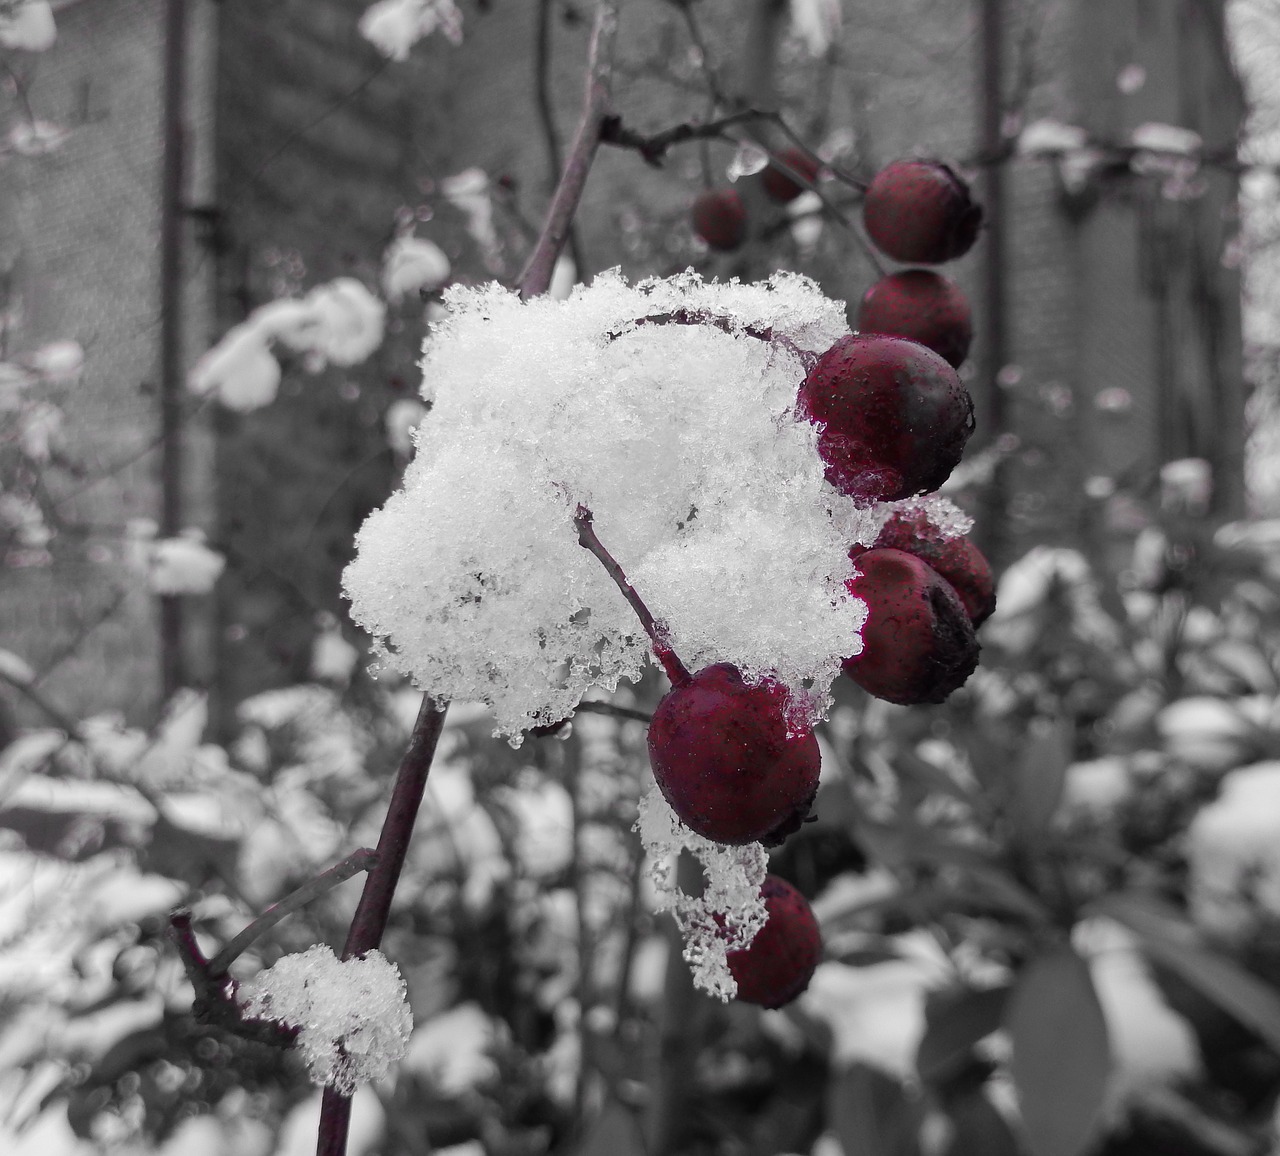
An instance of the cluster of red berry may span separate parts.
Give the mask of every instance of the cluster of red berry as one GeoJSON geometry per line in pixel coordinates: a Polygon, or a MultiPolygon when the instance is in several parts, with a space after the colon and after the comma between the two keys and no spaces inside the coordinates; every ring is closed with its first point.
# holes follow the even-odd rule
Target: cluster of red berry
{"type": "MultiPolygon", "coordinates": [[[[815,362],[797,391],[797,416],[822,426],[816,443],[830,485],[864,507],[937,490],[958,463],[974,426],[972,399],[955,371],[969,344],[968,308],[957,288],[928,270],[912,270],[884,278],[864,298],[859,333],[840,339],[815,362]]],[[[821,756],[812,730],[788,731],[785,688],[770,680],[748,686],[737,666],[720,662],[691,674],[665,642],[639,597],[595,536],[589,511],[578,508],[579,540],[601,558],[642,619],[673,685],[654,713],[647,742],[656,783],[675,814],[695,833],[721,844],[777,846],[806,820],[817,791],[821,756]]],[[[979,657],[975,629],[995,608],[991,568],[971,541],[943,533],[920,508],[891,515],[872,547],[853,546],[858,574],[846,584],[869,607],[861,651],[843,662],[845,674],[876,697],[900,704],[940,703],[972,674],[979,657]]],[[[898,162],[879,173],[863,206],[868,234],[891,258],[938,263],[959,256],[973,244],[982,215],[963,181],[941,163],[898,162]]],[[[749,947],[728,954],[740,998],[775,1008],[803,992],[821,956],[817,921],[802,894],[773,875],[762,886],[768,921],[749,947]]],[[[718,248],[746,223],[733,190],[704,194],[694,214],[700,234],[718,248]]],[[[769,170],[764,179],[776,200],[791,199],[801,190],[787,175],[769,170]]],[[[786,161],[809,178],[816,168],[798,151],[786,161]]]]}

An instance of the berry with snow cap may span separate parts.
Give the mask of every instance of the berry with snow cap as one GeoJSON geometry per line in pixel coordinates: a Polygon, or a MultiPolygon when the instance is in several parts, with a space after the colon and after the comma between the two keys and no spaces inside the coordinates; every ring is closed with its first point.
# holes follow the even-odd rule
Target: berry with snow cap
{"type": "MultiPolygon", "coordinates": [[[[975,628],[993,613],[996,605],[995,582],[989,561],[969,538],[959,535],[948,537],[931,522],[923,510],[901,510],[893,513],[881,530],[873,546],[902,550],[924,561],[954,588],[975,628]]],[[[850,552],[855,559],[864,551],[859,547],[850,552]]]]}
{"type": "Polygon", "coordinates": [[[867,603],[868,617],[862,631],[863,651],[843,661],[844,673],[871,695],[902,705],[942,702],[974,672],[980,652],[973,625],[957,593],[944,578],[916,556],[893,548],[875,548],[856,555],[855,560],[860,575],[847,581],[849,592],[867,603]]]}
{"type": "Polygon", "coordinates": [[[954,370],[938,353],[903,338],[873,334],[857,334],[839,339],[811,368],[798,392],[798,415],[824,425],[817,447],[826,465],[826,479],[838,490],[863,504],[900,499],[939,488],[959,462],[974,427],[972,398],[954,370]]]}

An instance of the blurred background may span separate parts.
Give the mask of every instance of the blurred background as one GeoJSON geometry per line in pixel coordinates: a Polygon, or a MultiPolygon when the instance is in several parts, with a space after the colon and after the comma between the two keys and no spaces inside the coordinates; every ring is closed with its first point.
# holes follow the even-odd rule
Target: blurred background
{"type": "MultiPolygon", "coordinates": [[[[1280,3],[1245,0],[627,0],[611,66],[614,105],[626,128],[646,135],[747,107],[773,111],[831,171],[785,207],[761,194],[758,171],[789,138],[770,120],[671,148],[658,164],[608,145],[598,154],[552,293],[617,266],[631,279],[686,269],[746,280],[795,269],[851,308],[884,272],[860,228],[861,188],[891,160],[938,158],[966,179],[988,215],[975,249],[946,269],[973,307],[975,344],[960,371],[977,403],[978,430],[946,493],[969,512],[1000,583],[978,673],[943,706],[897,708],[843,683],[823,740],[819,817],[772,857],[820,913],[828,954],[805,997],[779,1012],[713,1002],[693,989],[667,920],[654,914],[632,821],[648,768],[642,723],[593,714],[512,750],[479,706],[452,709],[385,948],[407,977],[417,1027],[399,1075],[356,1096],[353,1153],[822,1154],[1272,1154],[1280,1145],[1280,615],[1280,3]],[[1107,1032],[1070,1047],[1049,1022],[1027,1029],[1044,1062],[1014,1088],[1006,1007],[1048,942],[1070,942],[1088,977],[1049,991],[1069,1025],[1100,1005],[1107,1032]],[[733,182],[749,209],[748,239],[733,252],[711,251],[690,226],[695,197],[733,182]],[[1026,1091],[1038,1079],[1051,1119],[1028,1125],[1026,1091]]],[[[358,525],[395,487],[424,414],[417,360],[447,284],[514,283],[531,249],[578,118],[593,5],[575,0],[410,0],[371,29],[363,0],[0,0],[0,1133],[11,1153],[295,1153],[314,1147],[313,1089],[292,1057],[198,1023],[164,921],[186,903],[209,945],[355,847],[373,843],[419,696],[368,671],[368,641],[348,622],[339,582],[358,525]],[[223,341],[291,299],[324,311],[343,340],[278,342],[273,360],[223,341]]],[[[356,899],[351,882],[282,924],[237,965],[246,972],[318,941],[339,942],[356,899]]],[[[662,692],[655,674],[614,701],[649,712],[662,692]]]]}

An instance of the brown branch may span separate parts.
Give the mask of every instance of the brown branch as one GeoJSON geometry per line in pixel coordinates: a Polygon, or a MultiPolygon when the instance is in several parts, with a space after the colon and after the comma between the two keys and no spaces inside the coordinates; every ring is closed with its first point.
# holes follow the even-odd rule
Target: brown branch
{"type": "Polygon", "coordinates": [[[378,858],[376,851],[362,847],[330,868],[313,878],[264,911],[221,949],[209,964],[209,974],[215,978],[224,975],[232,963],[254,942],[289,915],[321,896],[359,872],[369,870],[376,865],[378,858]]]}
{"type": "MultiPolygon", "coordinates": [[[[539,0],[534,60],[534,81],[537,109],[546,148],[550,171],[550,184],[554,190],[561,172],[561,141],[555,118],[550,89],[550,65],[552,42],[552,18],[553,0],[539,0]]],[[[585,274],[585,259],[579,231],[574,223],[569,226],[568,245],[576,268],[580,276],[585,274]]]]}
{"type": "Polygon", "coordinates": [[[601,542],[594,530],[592,511],[579,502],[573,517],[581,546],[591,552],[601,563],[636,614],[651,641],[652,647],[673,685],[681,685],[691,680],[690,673],[665,640],[664,633],[645,604],[626,577],[621,567],[601,542]]]}
{"type": "Polygon", "coordinates": [[[517,286],[522,299],[545,293],[550,284],[554,267],[568,237],[601,137],[602,127],[611,111],[610,83],[612,67],[612,48],[617,25],[617,0],[600,0],[591,36],[583,112],[540,236],[520,276],[517,286]]]}
{"type": "Polygon", "coordinates": [[[196,940],[190,910],[174,911],[170,918],[168,933],[175,945],[195,993],[192,1011],[198,1021],[221,1029],[240,1037],[276,1047],[290,1047],[295,1041],[299,1028],[275,1022],[245,1017],[235,998],[237,982],[226,975],[214,975],[196,940]]]}
{"type": "MultiPolygon", "coordinates": [[[[429,696],[424,695],[408,747],[399,767],[376,850],[377,861],[368,872],[364,888],[346,938],[343,960],[361,955],[380,946],[390,913],[391,904],[412,836],[433,756],[443,728],[447,704],[439,705],[429,696]]],[[[344,1156],[350,1115],[350,1099],[327,1086],[323,1093],[317,1152],[318,1156],[344,1156]]]]}
{"type": "Polygon", "coordinates": [[[575,712],[591,713],[648,723],[652,721],[652,715],[647,712],[599,700],[583,700],[575,707],[575,712]]]}

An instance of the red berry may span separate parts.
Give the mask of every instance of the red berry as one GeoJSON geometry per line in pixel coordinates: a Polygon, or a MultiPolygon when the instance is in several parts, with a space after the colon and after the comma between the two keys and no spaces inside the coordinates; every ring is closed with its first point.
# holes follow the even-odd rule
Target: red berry
{"type": "Polygon", "coordinates": [[[728,966],[738,986],[737,999],[775,1009],[790,1002],[806,989],[821,958],[822,942],[818,924],[810,905],[795,887],[774,875],[768,875],[760,889],[766,908],[766,922],[746,949],[727,953],[728,966]]]}
{"type": "Polygon", "coordinates": [[[747,687],[735,665],[723,663],[706,667],[674,687],[659,703],[649,728],[648,747],[656,783],[677,816],[697,834],[723,844],[742,844],[758,841],[774,847],[796,830],[807,816],[819,783],[820,757],[817,740],[810,730],[788,738],[784,712],[786,693],[780,685],[769,681],[747,687]]]}
{"type": "MultiPolygon", "coordinates": [[[[796,199],[808,187],[799,183],[789,174],[771,163],[762,173],[762,182],[765,193],[774,202],[786,204],[796,199]]],[[[779,160],[795,173],[805,178],[811,186],[816,181],[820,166],[818,161],[798,147],[790,147],[777,154],[779,160]]]]}
{"type": "Polygon", "coordinates": [[[966,681],[977,665],[979,649],[973,625],[956,591],[938,573],[916,556],[893,548],[876,548],[856,555],[856,565],[861,574],[847,582],[848,590],[868,604],[868,618],[862,629],[863,651],[843,662],[844,673],[872,695],[899,704],[939,703],[966,681]]]}
{"type": "MultiPolygon", "coordinates": [[[[987,619],[995,609],[996,601],[994,577],[989,563],[977,546],[967,537],[944,538],[941,531],[930,522],[924,511],[895,512],[882,528],[874,544],[876,548],[887,547],[908,552],[926,563],[949,583],[959,597],[975,628],[987,619]]],[[[859,547],[850,553],[856,558],[864,551],[859,547]]]]}
{"type": "Polygon", "coordinates": [[[714,189],[703,192],[694,202],[692,216],[694,231],[713,249],[727,252],[736,249],[745,241],[747,229],[746,208],[739,193],[733,189],[714,189]]]}
{"type": "Polygon", "coordinates": [[[953,369],[938,353],[903,338],[874,334],[857,334],[839,339],[810,370],[798,393],[798,415],[816,423],[826,423],[817,442],[829,482],[844,494],[863,502],[896,500],[939,488],[959,461],[974,426],[972,399],[953,369]]]}
{"type": "Polygon", "coordinates": [[[949,261],[966,253],[976,240],[982,219],[982,208],[972,201],[967,183],[945,164],[933,161],[897,161],[877,173],[866,194],[863,206],[864,224],[871,239],[883,252],[898,261],[933,264],[949,261]]]}
{"type": "Polygon", "coordinates": [[[888,275],[874,284],[862,298],[856,328],[861,332],[900,336],[921,344],[937,352],[954,367],[958,368],[968,354],[973,334],[971,309],[965,296],[955,283],[929,270],[913,269],[888,275]]]}

